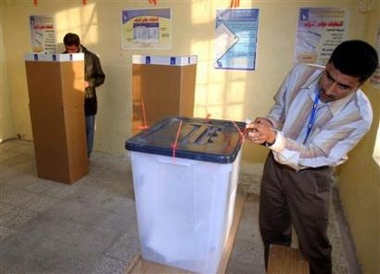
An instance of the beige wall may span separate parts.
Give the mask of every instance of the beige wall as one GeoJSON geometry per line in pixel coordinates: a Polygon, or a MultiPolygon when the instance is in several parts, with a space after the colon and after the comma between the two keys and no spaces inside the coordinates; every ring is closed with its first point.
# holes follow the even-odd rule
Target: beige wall
{"type": "Polygon", "coordinates": [[[380,250],[380,172],[379,163],[375,161],[373,157],[375,140],[377,136],[377,130],[379,126],[380,108],[380,90],[372,88],[367,84],[366,93],[370,97],[374,111],[374,122],[370,131],[354,150],[349,155],[349,161],[340,167],[338,174],[338,186],[343,208],[353,236],[357,251],[358,258],[362,266],[363,273],[380,273],[380,262],[379,258],[380,250]]]}
{"type": "MultiPolygon", "coordinates": [[[[87,5],[82,5],[82,0],[38,0],[38,5],[34,6],[32,0],[7,0],[2,2],[0,42],[2,47],[1,54],[1,119],[2,123],[1,140],[16,136],[28,140],[32,139],[23,53],[31,51],[29,24],[29,15],[47,14],[55,16],[57,39],[59,51],[63,50],[61,39],[67,31],[77,32],[81,37],[84,45],[100,56],[106,76],[106,83],[98,89],[99,101],[99,110],[96,126],[95,149],[117,154],[125,153],[124,142],[131,134],[131,55],[136,54],[177,55],[198,54],[197,78],[195,100],[195,116],[204,117],[210,112],[212,118],[239,120],[265,115],[272,103],[272,97],[292,64],[299,7],[318,7],[333,6],[350,8],[350,18],[348,38],[365,39],[375,45],[376,38],[372,27],[369,34],[367,29],[375,23],[378,27],[378,12],[360,13],[356,1],[331,1],[327,0],[291,1],[278,0],[266,1],[240,1],[241,7],[260,8],[260,17],[256,71],[214,70],[213,65],[214,39],[216,9],[229,7],[231,0],[157,0],[158,6],[149,5],[147,0],[131,0],[119,1],[89,0],[87,5]],[[123,51],[120,45],[120,17],[122,9],[145,8],[157,8],[172,8],[172,50],[158,51],[139,50],[123,51]]],[[[371,214],[368,218],[363,214],[360,224],[355,218],[360,214],[359,209],[354,209],[358,198],[349,191],[352,185],[359,187],[358,180],[355,185],[352,183],[342,184],[342,197],[353,229],[359,257],[364,269],[380,270],[374,259],[375,254],[380,254],[373,248],[367,249],[366,233],[368,227],[373,227],[374,235],[380,232],[378,202],[363,208],[372,208],[371,214]]],[[[243,156],[243,172],[252,172],[260,169],[267,150],[261,147],[245,144],[243,156]]],[[[355,191],[367,202],[366,196],[379,194],[378,171],[372,162],[373,172],[355,172],[367,183],[365,190],[355,191]]],[[[342,176],[345,180],[351,176],[345,174],[349,167],[350,161],[342,171],[342,176]]],[[[358,148],[359,158],[371,148],[363,151],[358,148]]],[[[377,91],[372,91],[374,100],[379,100],[377,91]]],[[[361,144],[362,148],[371,141],[361,144]]],[[[374,202],[376,197],[371,196],[374,202]]]]}
{"type": "MultiPolygon", "coordinates": [[[[195,99],[195,116],[204,117],[210,112],[212,118],[220,118],[238,120],[265,114],[271,105],[273,95],[286,73],[292,65],[298,10],[302,6],[343,6],[325,1],[290,1],[251,1],[241,1],[241,7],[260,7],[260,26],[258,44],[257,70],[251,71],[214,70],[213,65],[215,19],[216,8],[229,8],[230,0],[210,1],[197,0],[187,1],[158,0],[158,6],[150,5],[148,1],[111,1],[90,0],[86,6],[80,1],[39,0],[37,6],[33,6],[33,1],[17,0],[7,0],[3,29],[6,54],[10,98],[12,103],[13,135],[29,140],[32,136],[28,106],[28,99],[23,54],[30,51],[29,15],[48,14],[55,16],[58,48],[62,50],[62,38],[67,31],[77,32],[81,36],[83,44],[100,56],[107,78],[105,84],[98,89],[99,99],[99,112],[96,125],[95,149],[112,153],[124,153],[124,142],[131,134],[131,54],[185,55],[192,54],[198,55],[197,79],[195,99]],[[139,50],[129,51],[120,50],[120,20],[121,10],[129,8],[154,8],[156,7],[170,7],[173,13],[172,50],[158,51],[139,50]]],[[[358,13],[356,4],[352,1],[345,1],[344,6],[351,7],[350,37],[363,38],[365,27],[366,15],[358,13]]],[[[260,163],[266,153],[264,149],[248,146],[244,155],[245,161],[260,163]]]]}
{"type": "Polygon", "coordinates": [[[13,121],[11,112],[10,95],[10,91],[8,87],[8,80],[6,66],[6,57],[4,45],[4,38],[3,31],[5,8],[5,2],[1,1],[0,4],[0,141],[8,139],[14,137],[15,133],[13,129],[13,121]]]}
{"type": "MultiPolygon", "coordinates": [[[[365,88],[366,93],[371,101],[374,112],[374,120],[370,131],[354,150],[349,154],[350,160],[339,169],[338,183],[338,187],[346,217],[350,227],[355,243],[359,260],[362,265],[363,273],[380,273],[380,262],[379,258],[380,250],[380,174],[379,159],[375,160],[373,156],[376,138],[380,138],[378,134],[380,111],[380,90],[367,83],[365,88]]],[[[368,24],[367,39],[373,41],[377,36],[378,29],[380,26],[380,5],[378,1],[377,6],[371,13],[368,19],[368,24]]]]}

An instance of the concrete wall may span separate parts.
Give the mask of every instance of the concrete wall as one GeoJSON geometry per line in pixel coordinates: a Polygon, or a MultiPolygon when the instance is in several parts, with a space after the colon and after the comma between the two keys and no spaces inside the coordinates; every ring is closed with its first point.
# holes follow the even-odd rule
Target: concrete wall
{"type": "MultiPolygon", "coordinates": [[[[127,0],[123,1],[109,0],[88,0],[87,5],[83,5],[81,0],[38,0],[38,6],[33,6],[33,0],[3,0],[1,4],[1,30],[0,34],[1,56],[1,139],[16,137],[31,141],[32,135],[28,104],[28,95],[23,54],[31,50],[29,23],[29,15],[54,15],[56,23],[56,36],[59,51],[63,50],[62,38],[66,32],[77,32],[81,37],[84,45],[100,56],[107,78],[105,84],[98,89],[99,103],[99,112],[96,125],[95,150],[118,154],[125,153],[124,142],[131,134],[132,107],[131,100],[131,55],[136,54],[179,55],[198,54],[197,78],[195,100],[195,116],[204,117],[210,112],[212,118],[239,120],[265,115],[273,102],[272,97],[286,74],[292,66],[299,7],[350,7],[350,17],[348,38],[364,39],[373,44],[377,41],[373,30],[379,26],[378,1],[372,1],[378,7],[373,11],[363,13],[359,11],[357,1],[334,1],[324,0],[286,1],[282,0],[264,1],[240,1],[240,8],[260,8],[260,16],[256,71],[214,70],[213,63],[216,10],[230,7],[231,0],[157,0],[157,6],[151,5],[148,0],[127,0]],[[172,50],[141,50],[125,51],[121,49],[121,11],[125,9],[152,8],[172,8],[172,50]]],[[[380,230],[378,204],[379,197],[378,166],[372,163],[371,173],[366,169],[351,169],[349,165],[355,165],[354,159],[342,169],[341,174],[345,181],[354,177],[348,172],[352,172],[366,182],[365,192],[357,180],[341,186],[343,202],[346,206],[348,218],[353,229],[359,257],[365,270],[380,270],[373,257],[380,253],[373,248],[366,249],[369,245],[375,246],[377,242],[371,242],[366,238],[369,227],[373,227],[373,238],[380,230]],[[362,209],[373,208],[368,218],[362,213],[362,222],[356,222],[361,209],[355,207],[358,200],[351,185],[361,189],[361,198],[372,197],[361,203],[370,203],[362,209]]],[[[245,144],[243,152],[243,171],[248,173],[260,169],[267,151],[262,147],[245,144]]],[[[369,158],[366,154],[373,149],[373,143],[367,139],[350,157],[369,158]]],[[[378,90],[369,90],[372,100],[379,102],[378,90]]],[[[373,139],[378,126],[377,122],[372,132],[373,139]]]]}

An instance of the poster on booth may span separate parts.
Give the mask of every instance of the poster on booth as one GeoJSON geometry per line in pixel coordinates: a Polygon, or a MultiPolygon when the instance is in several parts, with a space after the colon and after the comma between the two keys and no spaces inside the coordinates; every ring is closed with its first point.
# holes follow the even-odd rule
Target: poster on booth
{"type": "Polygon", "coordinates": [[[222,10],[217,10],[216,18],[215,41],[215,63],[214,65],[215,69],[255,70],[256,63],[257,49],[258,24],[259,20],[259,9],[224,9],[222,10]]]}
{"type": "Polygon", "coordinates": [[[294,63],[313,63],[322,65],[326,64],[331,54],[335,47],[346,39],[346,35],[348,22],[348,8],[301,8],[299,14],[298,26],[294,56],[294,63]]]}
{"type": "Polygon", "coordinates": [[[48,54],[56,53],[55,27],[54,20],[53,16],[45,15],[31,15],[30,18],[30,24],[31,40],[32,52],[37,53],[50,53],[48,54]]]}
{"type": "Polygon", "coordinates": [[[136,49],[149,49],[164,50],[171,49],[171,9],[135,9],[131,10],[122,10],[122,24],[121,31],[122,43],[121,47],[125,50],[136,49]]]}

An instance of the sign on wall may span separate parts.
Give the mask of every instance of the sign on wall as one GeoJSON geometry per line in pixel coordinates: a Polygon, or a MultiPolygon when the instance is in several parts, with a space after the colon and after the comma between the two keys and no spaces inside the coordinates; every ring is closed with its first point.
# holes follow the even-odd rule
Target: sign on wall
{"type": "Polygon", "coordinates": [[[295,63],[301,62],[306,63],[314,63],[322,65],[326,64],[331,54],[335,47],[346,39],[347,26],[348,22],[348,12],[347,8],[301,8],[299,14],[298,26],[294,58],[295,63]]]}
{"type": "Polygon", "coordinates": [[[215,42],[215,68],[218,69],[255,70],[256,64],[258,27],[259,15],[259,9],[225,9],[223,10],[217,10],[216,19],[215,42]]]}
{"type": "Polygon", "coordinates": [[[133,49],[171,49],[171,9],[136,9],[132,10],[122,10],[122,25],[121,29],[122,33],[121,35],[122,39],[122,49],[126,50],[133,49]]]}
{"type": "Polygon", "coordinates": [[[53,16],[45,15],[34,15],[30,17],[30,26],[31,38],[32,52],[41,53],[56,53],[55,28],[54,20],[53,16]]]}

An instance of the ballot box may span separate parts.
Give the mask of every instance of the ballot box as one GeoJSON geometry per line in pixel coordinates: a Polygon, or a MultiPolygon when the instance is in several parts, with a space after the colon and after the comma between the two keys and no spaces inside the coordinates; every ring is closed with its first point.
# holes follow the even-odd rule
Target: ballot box
{"type": "Polygon", "coordinates": [[[221,120],[211,120],[176,116],[161,120],[148,129],[140,132],[126,141],[125,147],[129,152],[131,159],[141,253],[143,259],[198,273],[216,273],[233,218],[241,154],[241,146],[243,138],[241,133],[244,129],[246,123],[221,120]]]}

